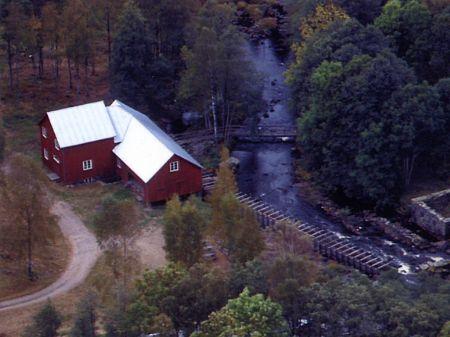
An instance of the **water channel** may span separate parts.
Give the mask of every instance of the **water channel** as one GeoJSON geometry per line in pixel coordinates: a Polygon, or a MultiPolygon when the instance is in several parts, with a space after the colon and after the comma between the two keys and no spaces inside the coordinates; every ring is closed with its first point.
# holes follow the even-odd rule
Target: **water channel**
{"type": "MultiPolygon", "coordinates": [[[[323,212],[306,201],[299,192],[299,187],[295,185],[293,158],[293,144],[285,143],[270,144],[266,143],[251,144],[247,143],[240,143],[235,146],[231,155],[241,160],[237,176],[238,183],[241,191],[252,195],[264,201],[287,214],[313,225],[329,229],[339,235],[347,238],[358,246],[363,247],[375,254],[390,259],[392,258],[400,273],[408,274],[420,264],[429,261],[437,261],[444,257],[439,254],[431,254],[415,251],[411,248],[389,241],[380,236],[357,236],[349,234],[340,224],[330,221],[323,212]]],[[[264,83],[264,99],[272,108],[263,116],[262,114],[258,127],[263,128],[268,125],[293,125],[295,121],[295,115],[289,108],[290,90],[284,82],[284,73],[286,69],[286,55],[278,53],[275,43],[268,39],[257,42],[249,42],[247,46],[248,57],[262,76],[264,83]]]]}

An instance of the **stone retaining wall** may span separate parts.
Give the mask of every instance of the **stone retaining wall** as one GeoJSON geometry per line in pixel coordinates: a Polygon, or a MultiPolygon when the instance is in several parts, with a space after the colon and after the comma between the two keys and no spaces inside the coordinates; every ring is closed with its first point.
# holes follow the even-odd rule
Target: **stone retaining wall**
{"type": "Polygon", "coordinates": [[[450,195],[450,189],[441,191],[413,199],[411,206],[411,213],[414,222],[440,240],[450,238],[450,219],[444,216],[430,205],[443,204],[439,201],[448,202],[450,195]]]}

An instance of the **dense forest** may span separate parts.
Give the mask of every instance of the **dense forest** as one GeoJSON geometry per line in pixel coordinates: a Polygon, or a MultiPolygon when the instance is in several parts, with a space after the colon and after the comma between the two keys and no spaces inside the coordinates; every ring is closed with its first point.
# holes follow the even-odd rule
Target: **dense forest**
{"type": "Polygon", "coordinates": [[[346,198],[361,205],[385,210],[397,204],[400,196],[411,184],[414,179],[423,176],[436,176],[446,180],[448,176],[448,160],[450,117],[449,109],[450,76],[450,7],[447,1],[392,0],[388,1],[290,1],[287,7],[291,14],[291,24],[294,30],[293,49],[295,60],[290,67],[287,76],[292,89],[295,108],[299,116],[299,138],[307,170],[313,173],[315,180],[330,194],[346,198]]]}
{"type": "Polygon", "coordinates": [[[0,18],[3,55],[1,73],[4,81],[2,90],[17,99],[26,94],[28,81],[32,80],[38,83],[52,79],[51,92],[75,94],[77,103],[96,96],[93,81],[106,68],[109,90],[108,97],[121,100],[151,114],[155,118],[178,119],[183,111],[196,111],[203,115],[198,126],[208,128],[224,126],[241,121],[245,116],[255,114],[261,106],[260,91],[256,74],[245,57],[243,49],[243,36],[234,24],[235,10],[233,4],[208,2],[202,5],[202,1],[144,1],[128,2],[120,0],[72,1],[19,1],[1,0],[0,5],[0,18]]]}

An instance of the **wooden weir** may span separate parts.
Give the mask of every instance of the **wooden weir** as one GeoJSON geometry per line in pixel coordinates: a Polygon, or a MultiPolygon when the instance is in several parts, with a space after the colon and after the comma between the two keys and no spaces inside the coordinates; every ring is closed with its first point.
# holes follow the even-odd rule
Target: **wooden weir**
{"type": "MultiPolygon", "coordinates": [[[[382,271],[392,268],[392,261],[384,259],[375,255],[366,249],[356,246],[346,238],[340,237],[330,230],[306,223],[292,217],[284,214],[263,201],[244,193],[238,192],[236,196],[240,203],[250,208],[263,228],[273,227],[285,223],[296,227],[300,233],[309,237],[312,239],[315,251],[342,264],[353,267],[370,276],[378,274],[382,271]]],[[[213,189],[216,177],[211,173],[203,173],[203,184],[205,193],[209,192],[213,189]]]]}

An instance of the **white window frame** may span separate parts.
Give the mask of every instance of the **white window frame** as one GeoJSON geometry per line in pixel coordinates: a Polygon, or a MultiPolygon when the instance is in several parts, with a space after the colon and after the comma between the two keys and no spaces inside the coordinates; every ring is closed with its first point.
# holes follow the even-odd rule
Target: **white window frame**
{"type": "Polygon", "coordinates": [[[44,138],[48,138],[48,134],[47,129],[45,126],[42,126],[41,129],[41,133],[43,137],[44,138]]]}
{"type": "Polygon", "coordinates": [[[43,155],[45,159],[45,160],[49,160],[49,153],[47,149],[45,147],[43,150],[43,155]]]}
{"type": "Polygon", "coordinates": [[[88,171],[93,169],[93,160],[91,159],[89,159],[82,162],[83,171],[88,171]]]}
{"type": "Polygon", "coordinates": [[[120,159],[118,157],[117,160],[117,168],[121,169],[122,167],[122,163],[120,159]]]}
{"type": "Polygon", "coordinates": [[[179,161],[172,161],[174,162],[170,162],[169,167],[170,168],[170,172],[175,172],[179,171],[179,161]]]}
{"type": "Polygon", "coordinates": [[[54,146],[56,150],[60,150],[60,148],[58,140],[55,138],[54,141],[54,146]]]}
{"type": "Polygon", "coordinates": [[[60,160],[54,153],[53,158],[53,160],[58,164],[60,164],[60,160]]]}

